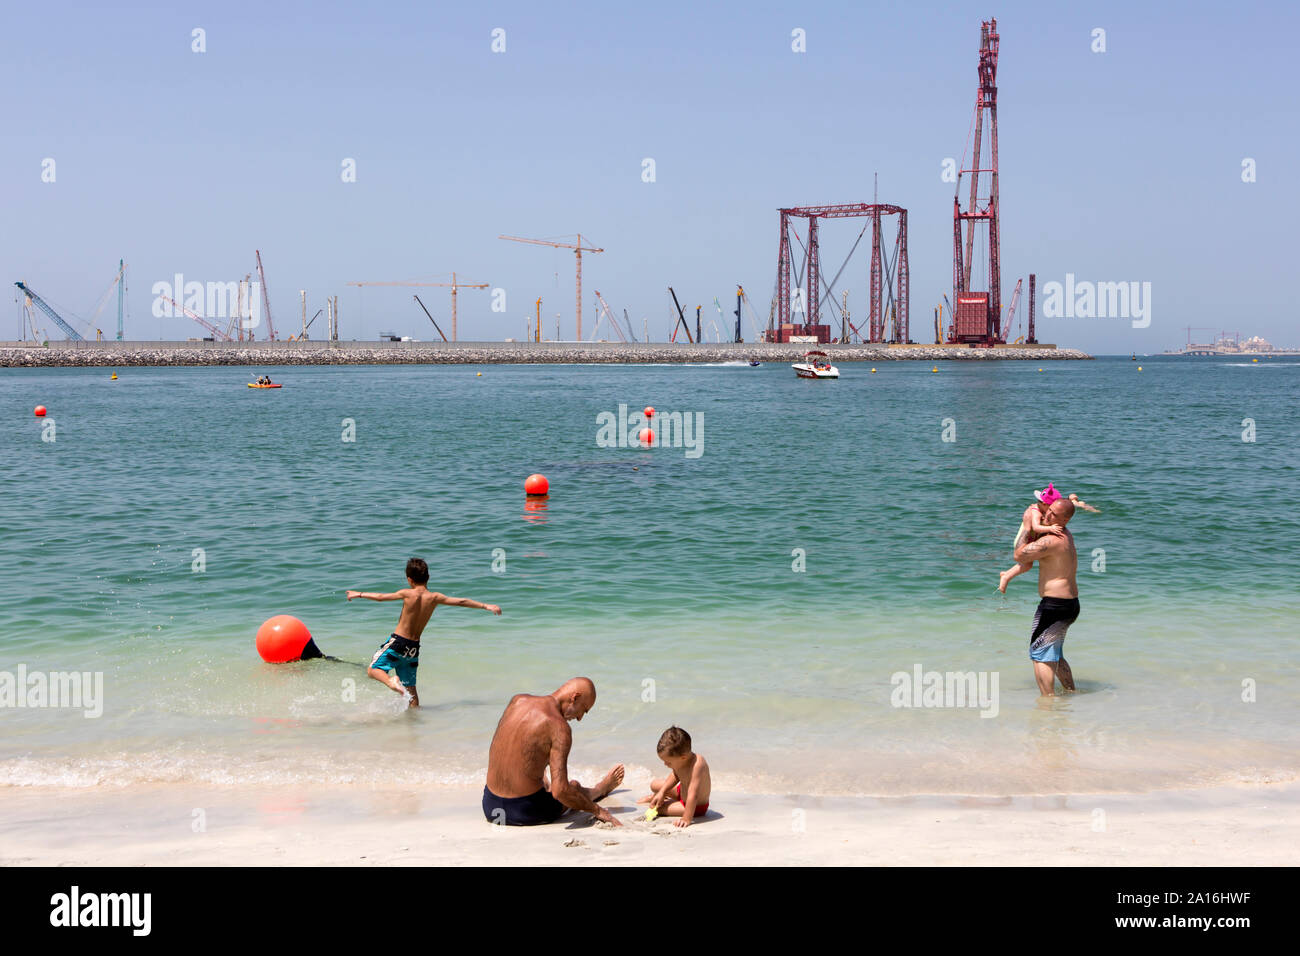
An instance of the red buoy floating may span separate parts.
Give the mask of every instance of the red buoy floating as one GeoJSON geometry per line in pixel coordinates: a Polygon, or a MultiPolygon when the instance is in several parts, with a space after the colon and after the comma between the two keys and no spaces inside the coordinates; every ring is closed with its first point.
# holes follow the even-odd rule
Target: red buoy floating
{"type": "Polygon", "coordinates": [[[525,481],[525,491],[528,496],[532,496],[539,497],[548,495],[549,491],[549,483],[547,478],[543,474],[536,473],[529,476],[525,481]]]}
{"type": "Polygon", "coordinates": [[[256,640],[257,651],[263,660],[270,663],[280,663],[317,658],[323,656],[316,646],[308,629],[300,620],[289,615],[277,615],[265,621],[257,631],[256,640]]]}
{"type": "Polygon", "coordinates": [[[45,417],[47,413],[46,407],[42,405],[37,405],[34,410],[34,415],[37,417],[45,417]]]}
{"type": "Polygon", "coordinates": [[[638,433],[638,439],[642,445],[647,446],[651,445],[655,439],[655,434],[653,430],[649,428],[641,428],[638,433]]]}
{"type": "Polygon", "coordinates": [[[646,418],[653,418],[655,413],[655,409],[651,406],[647,406],[644,410],[644,414],[646,418]]]}

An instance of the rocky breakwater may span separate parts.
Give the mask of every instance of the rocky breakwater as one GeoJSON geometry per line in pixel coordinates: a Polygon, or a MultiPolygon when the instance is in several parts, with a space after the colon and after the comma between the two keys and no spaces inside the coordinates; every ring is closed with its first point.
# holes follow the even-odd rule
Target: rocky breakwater
{"type": "MultiPolygon", "coordinates": [[[[367,343],[363,342],[179,343],[82,342],[41,345],[22,343],[0,344],[0,367],[257,366],[431,364],[547,364],[722,363],[746,362],[785,363],[800,361],[810,346],[754,343],[702,345],[611,343],[470,343],[367,343]]],[[[909,361],[1046,361],[1091,359],[1084,351],[1051,347],[1004,347],[985,349],[937,346],[906,346],[833,345],[821,347],[835,363],[909,361]]]]}

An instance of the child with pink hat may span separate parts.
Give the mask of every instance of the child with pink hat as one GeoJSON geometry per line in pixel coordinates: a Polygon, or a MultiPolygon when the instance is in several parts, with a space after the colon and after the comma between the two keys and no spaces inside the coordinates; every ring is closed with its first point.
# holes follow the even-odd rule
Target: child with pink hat
{"type": "MultiPolygon", "coordinates": [[[[1032,541],[1047,533],[1062,534],[1064,528],[1048,525],[1044,523],[1051,505],[1062,497],[1050,481],[1044,490],[1032,492],[1037,502],[1025,510],[1013,544],[1013,552],[1024,540],[1032,541]]],[[[1013,578],[1030,570],[1032,563],[1018,564],[1000,574],[999,591],[1005,593],[1007,585],[1013,578]]]]}
{"type": "MultiPolygon", "coordinates": [[[[1050,481],[1044,490],[1032,492],[1038,503],[1028,507],[1024,513],[1013,543],[1013,551],[1020,546],[1023,540],[1033,541],[1045,534],[1064,534],[1063,526],[1047,525],[1044,521],[1052,504],[1064,497],[1050,481]]],[[[1030,570],[1033,563],[1015,565],[1000,574],[999,591],[1005,593],[1008,582],[1015,577],[1030,570]]],[[[1076,506],[1095,513],[1099,510],[1085,503],[1075,494],[1069,494],[1069,500],[1076,506]]]]}

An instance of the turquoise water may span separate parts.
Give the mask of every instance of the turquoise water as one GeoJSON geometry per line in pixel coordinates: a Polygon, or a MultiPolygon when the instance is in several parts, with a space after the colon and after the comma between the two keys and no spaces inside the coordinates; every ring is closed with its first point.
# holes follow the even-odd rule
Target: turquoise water
{"type": "Polygon", "coordinates": [[[798,381],[787,366],[517,366],[276,368],[277,392],[246,389],[256,372],[233,368],[119,369],[0,370],[0,528],[0,670],[102,672],[103,716],[88,720],[80,710],[0,707],[0,784],[78,786],[158,782],[436,785],[480,780],[496,718],[513,692],[548,692],[574,673],[595,679],[598,705],[576,729],[572,766],[585,773],[621,760],[636,772],[658,767],[653,744],[671,722],[688,728],[724,788],[781,793],[1045,792],[1169,787],[1292,777],[1300,760],[1296,653],[1300,521],[1292,504],[1300,459],[1299,362],[1266,360],[1121,359],[1052,363],[925,363],[845,364],[838,382],[798,381]],[[1082,694],[1040,703],[1025,654],[1037,572],[994,590],[1022,510],[1048,479],[1103,509],[1076,517],[1082,615],[1065,644],[1082,694]],[[396,590],[409,555],[427,558],[435,589],[502,605],[504,615],[443,607],[425,632],[418,713],[359,670],[395,625],[398,605],[344,600],[344,589],[396,590]],[[702,455],[679,448],[599,448],[597,416],[623,405],[702,415],[702,455]],[[998,709],[891,707],[891,676],[915,669],[997,674],[998,709]],[[301,617],[325,652],[350,663],[262,664],[252,644],[259,623],[279,612],[301,617]],[[529,508],[521,483],[536,470],[551,478],[551,498],[529,508]],[[44,442],[34,405],[49,406],[56,441],[44,442]],[[1243,419],[1254,419],[1255,442],[1242,442],[1243,419]],[[356,442],[343,442],[344,419],[355,420],[356,442]]]}

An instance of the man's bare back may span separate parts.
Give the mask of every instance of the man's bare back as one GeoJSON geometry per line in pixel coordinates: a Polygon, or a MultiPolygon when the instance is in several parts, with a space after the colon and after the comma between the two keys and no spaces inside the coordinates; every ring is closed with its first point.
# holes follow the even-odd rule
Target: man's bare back
{"type": "MultiPolygon", "coordinates": [[[[573,678],[553,694],[543,696],[519,694],[512,697],[499,722],[490,746],[484,801],[485,817],[492,822],[516,822],[509,818],[513,802],[526,799],[535,802],[547,791],[556,802],[554,809],[578,809],[594,814],[599,820],[617,824],[616,820],[596,802],[609,794],[623,779],[623,766],[618,764],[595,786],[589,788],[570,778],[567,763],[572,744],[572,732],[567,721],[581,719],[595,703],[595,687],[587,678],[573,678]],[[505,820],[493,819],[498,811],[507,816],[505,820]]],[[[541,819],[527,822],[549,822],[541,819]]]]}
{"type": "Polygon", "coordinates": [[[552,748],[558,744],[563,747],[566,735],[571,741],[571,732],[553,697],[518,694],[511,699],[499,722],[490,747],[487,786],[495,793],[503,797],[519,797],[532,793],[544,786],[544,776],[550,762],[552,748]]]}

